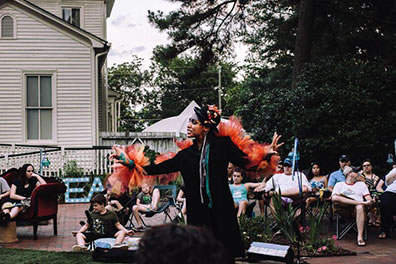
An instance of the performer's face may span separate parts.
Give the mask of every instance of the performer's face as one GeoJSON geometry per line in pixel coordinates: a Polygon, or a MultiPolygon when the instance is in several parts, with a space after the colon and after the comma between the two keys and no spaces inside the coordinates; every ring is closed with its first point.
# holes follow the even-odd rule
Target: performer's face
{"type": "Polygon", "coordinates": [[[193,138],[203,135],[206,131],[207,133],[208,128],[207,128],[200,123],[200,121],[193,118],[190,118],[187,127],[187,136],[190,137],[195,137],[193,138]]]}

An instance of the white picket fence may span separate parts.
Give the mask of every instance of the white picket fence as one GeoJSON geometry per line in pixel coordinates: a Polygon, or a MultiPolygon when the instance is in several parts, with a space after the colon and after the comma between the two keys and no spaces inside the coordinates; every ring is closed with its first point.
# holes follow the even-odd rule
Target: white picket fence
{"type": "Polygon", "coordinates": [[[110,173],[112,163],[108,158],[112,151],[111,146],[97,146],[81,148],[69,148],[46,146],[34,146],[10,144],[0,144],[0,172],[2,173],[9,169],[14,167],[17,168],[27,163],[32,164],[35,168],[36,171],[40,172],[40,165],[42,160],[47,158],[51,164],[47,167],[41,167],[41,174],[45,176],[63,176],[59,173],[64,170],[64,165],[69,161],[75,160],[77,164],[77,167],[83,170],[84,175],[104,175],[110,173]]]}

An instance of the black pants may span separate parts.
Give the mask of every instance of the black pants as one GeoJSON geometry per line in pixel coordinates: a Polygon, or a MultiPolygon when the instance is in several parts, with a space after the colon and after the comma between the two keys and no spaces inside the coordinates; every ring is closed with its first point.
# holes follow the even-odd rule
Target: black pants
{"type": "Polygon", "coordinates": [[[380,196],[381,204],[380,208],[381,210],[381,231],[387,233],[385,234],[390,235],[391,228],[393,223],[393,216],[396,215],[396,193],[390,192],[385,192],[380,196]]]}

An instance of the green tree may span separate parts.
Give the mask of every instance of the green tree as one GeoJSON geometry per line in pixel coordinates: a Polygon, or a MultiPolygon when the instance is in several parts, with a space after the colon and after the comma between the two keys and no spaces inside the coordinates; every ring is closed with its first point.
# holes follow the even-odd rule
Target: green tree
{"type": "MultiPolygon", "coordinates": [[[[154,85],[158,87],[161,109],[160,117],[162,118],[177,115],[194,99],[199,105],[204,104],[218,104],[218,64],[210,64],[204,69],[199,68],[200,61],[192,57],[181,56],[170,60],[161,60],[159,56],[156,61],[154,61],[152,69],[154,78],[154,85]]],[[[221,67],[221,80],[223,93],[225,94],[236,85],[236,78],[237,70],[234,64],[226,62],[219,63],[221,67]]],[[[222,102],[224,114],[231,114],[233,111],[224,104],[225,100],[223,98],[222,102]]]]}
{"type": "Polygon", "coordinates": [[[370,157],[376,165],[384,165],[386,154],[392,151],[392,146],[396,133],[396,129],[393,124],[396,117],[396,111],[394,107],[396,76],[396,67],[390,67],[382,60],[369,60],[332,57],[327,57],[320,61],[308,65],[303,71],[295,88],[291,90],[288,85],[281,82],[283,78],[290,80],[290,69],[283,71],[279,69],[269,71],[258,78],[250,78],[244,84],[241,94],[241,104],[237,113],[242,116],[245,127],[259,139],[269,141],[268,137],[275,129],[283,136],[287,143],[282,152],[283,158],[290,150],[293,143],[292,139],[297,136],[301,141],[302,167],[306,167],[310,161],[315,160],[319,161],[324,169],[330,169],[336,167],[337,157],[342,153],[348,153],[352,158],[353,163],[357,164],[365,158],[370,157]]]}
{"type": "Polygon", "coordinates": [[[108,82],[110,88],[120,93],[122,97],[120,118],[121,124],[120,131],[140,131],[149,123],[155,120],[159,116],[158,101],[158,94],[150,82],[152,77],[151,72],[147,70],[142,70],[142,59],[135,56],[133,56],[132,60],[133,61],[111,66],[108,71],[108,82]]]}

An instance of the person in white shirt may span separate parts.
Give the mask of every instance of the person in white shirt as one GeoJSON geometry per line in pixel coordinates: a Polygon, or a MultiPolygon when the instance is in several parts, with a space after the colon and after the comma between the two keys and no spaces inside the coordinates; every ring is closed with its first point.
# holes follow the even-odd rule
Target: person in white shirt
{"type": "MultiPolygon", "coordinates": [[[[282,197],[282,201],[286,204],[293,202],[295,199],[299,198],[300,194],[300,189],[298,180],[301,176],[302,180],[302,193],[305,194],[312,191],[311,187],[305,175],[301,171],[293,177],[292,172],[292,161],[288,158],[286,158],[283,163],[283,167],[284,171],[283,173],[273,175],[272,178],[267,181],[264,190],[267,193],[271,196],[275,193],[281,193],[282,197]]],[[[272,199],[271,198],[270,207],[273,215],[275,212],[272,199]]]]}
{"type": "Polygon", "coordinates": [[[365,183],[357,180],[359,176],[356,169],[349,166],[345,166],[343,172],[346,178],[345,182],[338,182],[335,186],[333,190],[331,198],[334,206],[334,211],[338,213],[345,218],[350,219],[356,217],[356,222],[358,231],[357,240],[357,246],[365,246],[366,244],[363,238],[363,233],[366,214],[366,207],[371,206],[373,202],[373,200],[365,183]]]}
{"type": "Polygon", "coordinates": [[[380,207],[381,205],[381,232],[378,237],[381,239],[389,238],[391,233],[391,228],[393,220],[393,215],[396,215],[396,168],[393,168],[385,177],[385,184],[387,187],[385,192],[380,196],[381,202],[380,207]]]}

